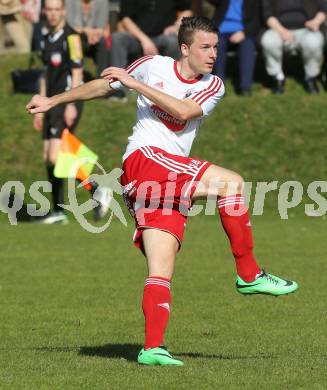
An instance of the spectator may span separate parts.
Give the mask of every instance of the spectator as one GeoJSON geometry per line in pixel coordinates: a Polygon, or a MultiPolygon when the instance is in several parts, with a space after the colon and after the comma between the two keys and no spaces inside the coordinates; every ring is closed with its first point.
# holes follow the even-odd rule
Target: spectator
{"type": "Polygon", "coordinates": [[[273,83],[273,93],[284,94],[285,77],[282,66],[283,52],[300,51],[304,64],[305,77],[304,84],[306,91],[311,94],[315,94],[319,92],[316,79],[320,72],[324,43],[324,38],[320,29],[326,19],[326,10],[327,8],[325,0],[263,0],[263,15],[265,23],[268,28],[264,33],[261,39],[261,43],[266,64],[266,72],[272,77],[273,83]]]}
{"type": "Polygon", "coordinates": [[[251,95],[251,87],[253,82],[253,78],[255,63],[255,54],[256,38],[260,28],[260,0],[209,0],[216,8],[214,19],[220,31],[219,51],[219,55],[215,64],[214,73],[224,80],[225,76],[227,51],[230,46],[236,46],[239,59],[239,80],[238,91],[243,96],[247,96],[251,95]]]}
{"type": "Polygon", "coordinates": [[[23,7],[23,14],[25,25],[25,29],[29,39],[31,46],[32,51],[41,51],[40,44],[42,39],[41,26],[41,0],[21,0],[23,7]]]}
{"type": "Polygon", "coordinates": [[[39,16],[37,21],[33,24],[32,45],[32,51],[41,51],[41,44],[43,37],[47,33],[46,22],[44,11],[44,1],[42,0],[40,2],[39,16]]]}
{"type": "MultiPolygon", "coordinates": [[[[144,0],[122,0],[120,17],[121,21],[120,28],[125,31],[119,31],[112,34],[111,61],[111,66],[121,67],[125,67],[131,60],[143,55],[152,55],[161,54],[178,60],[180,53],[177,36],[178,31],[182,18],[192,15],[191,4],[191,0],[154,0],[150,1],[144,0]]],[[[126,101],[126,96],[124,90],[119,90],[109,98],[115,100],[126,101]]]]}
{"type": "Polygon", "coordinates": [[[93,58],[97,66],[97,71],[98,75],[108,66],[109,60],[108,47],[107,43],[109,35],[109,4],[108,0],[67,0],[65,1],[67,13],[66,18],[68,23],[77,31],[83,35],[85,42],[85,52],[86,56],[93,58]]]}
{"type": "Polygon", "coordinates": [[[146,0],[121,0],[121,19],[124,32],[117,32],[112,34],[112,42],[111,65],[119,67],[125,67],[129,61],[129,56],[153,55],[160,54],[173,57],[175,59],[179,58],[180,53],[178,44],[177,35],[180,23],[183,16],[192,16],[191,5],[191,1],[187,0],[153,0],[150,2],[146,0]]]}
{"type": "MultiPolygon", "coordinates": [[[[28,37],[27,31],[25,29],[24,21],[22,13],[23,8],[21,2],[18,0],[0,0],[0,30],[5,29],[9,36],[12,40],[18,53],[28,53],[30,50],[30,41],[28,37]]],[[[4,35],[3,31],[0,31],[0,47],[4,48],[5,44],[4,39],[4,35]]]]}

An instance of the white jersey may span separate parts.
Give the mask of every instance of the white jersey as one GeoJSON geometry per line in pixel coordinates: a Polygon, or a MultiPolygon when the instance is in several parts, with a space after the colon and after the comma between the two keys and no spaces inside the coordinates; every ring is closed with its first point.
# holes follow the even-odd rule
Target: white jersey
{"type": "Polygon", "coordinates": [[[204,75],[194,80],[186,80],[179,73],[177,69],[177,62],[171,58],[157,55],[155,56],[146,56],[137,60],[127,68],[128,73],[138,80],[149,86],[181,100],[188,98],[192,99],[202,108],[203,116],[185,121],[176,118],[171,115],[142,95],[139,95],[137,101],[137,120],[133,129],[133,133],[128,139],[128,143],[126,151],[123,157],[124,160],[137,149],[144,146],[154,146],[162,149],[169,153],[188,157],[194,140],[205,116],[209,115],[224,94],[224,86],[222,80],[216,76],[209,74],[204,75]]]}

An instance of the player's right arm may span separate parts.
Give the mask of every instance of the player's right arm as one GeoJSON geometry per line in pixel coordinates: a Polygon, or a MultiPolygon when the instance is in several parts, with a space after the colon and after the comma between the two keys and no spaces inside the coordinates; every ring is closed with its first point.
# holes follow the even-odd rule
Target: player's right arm
{"type": "MultiPolygon", "coordinates": [[[[101,75],[111,83],[115,80],[118,81],[127,88],[134,90],[145,97],[175,118],[184,121],[196,118],[199,118],[210,113],[214,107],[224,94],[224,88],[223,83],[216,75],[209,86],[202,90],[194,92],[194,98],[187,98],[181,99],[154,88],[142,81],[138,80],[137,75],[133,76],[133,64],[125,70],[121,68],[111,67],[104,69],[101,75]],[[204,110],[204,102],[207,102],[206,107],[210,103],[211,108],[208,107],[204,110]]],[[[144,65],[151,59],[144,57],[145,58],[138,60],[144,65]]],[[[143,76],[147,72],[143,70],[143,76]]],[[[140,65],[137,69],[141,69],[140,65]]]]}
{"type": "Polygon", "coordinates": [[[47,97],[39,95],[35,95],[31,100],[26,106],[27,112],[31,114],[43,113],[58,105],[71,103],[76,101],[80,101],[91,100],[100,97],[106,96],[114,91],[106,80],[102,79],[97,79],[82,85],[60,94],[51,97],[47,97]]]}

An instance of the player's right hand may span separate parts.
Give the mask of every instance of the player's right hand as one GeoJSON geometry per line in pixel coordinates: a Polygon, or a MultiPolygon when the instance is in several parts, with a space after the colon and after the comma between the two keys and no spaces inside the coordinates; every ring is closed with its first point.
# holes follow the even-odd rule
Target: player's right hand
{"type": "Polygon", "coordinates": [[[133,89],[135,88],[135,86],[138,82],[137,80],[128,74],[128,73],[125,69],[114,67],[109,67],[105,69],[102,72],[100,76],[111,83],[117,82],[118,81],[122,83],[126,88],[133,89]]]}
{"type": "Polygon", "coordinates": [[[50,99],[50,98],[38,95],[34,95],[30,102],[26,105],[26,111],[30,114],[34,114],[46,112],[51,108],[50,99]]]}
{"type": "Polygon", "coordinates": [[[40,131],[41,131],[43,126],[43,122],[44,114],[42,113],[36,113],[33,120],[33,126],[35,130],[40,131]]]}

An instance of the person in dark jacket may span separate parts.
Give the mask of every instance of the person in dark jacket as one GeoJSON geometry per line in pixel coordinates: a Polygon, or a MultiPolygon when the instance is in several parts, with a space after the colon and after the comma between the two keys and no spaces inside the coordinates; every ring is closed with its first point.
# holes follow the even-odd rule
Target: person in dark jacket
{"type": "Polygon", "coordinates": [[[230,45],[237,45],[237,52],[239,59],[239,93],[244,96],[250,96],[255,64],[255,54],[256,38],[260,28],[260,0],[209,0],[216,7],[214,19],[220,32],[219,53],[214,69],[214,73],[224,80],[225,74],[227,51],[230,45]]]}
{"type": "Polygon", "coordinates": [[[108,66],[109,62],[108,34],[109,32],[109,4],[108,0],[66,0],[65,5],[67,10],[66,19],[71,26],[82,35],[84,49],[86,56],[93,58],[97,66],[97,76],[108,66]]]}
{"type": "MultiPolygon", "coordinates": [[[[180,24],[183,17],[188,17],[192,15],[191,4],[191,0],[132,0],[121,0],[120,5],[120,20],[123,31],[117,31],[112,34],[111,58],[111,65],[117,67],[124,67],[128,65],[130,58],[135,58],[147,55],[155,55],[159,54],[179,59],[180,53],[177,36],[180,24]]],[[[119,90],[110,98],[115,100],[126,101],[125,91],[119,90]]]]}
{"type": "Polygon", "coordinates": [[[267,29],[261,39],[261,43],[266,64],[266,72],[272,77],[273,83],[273,93],[284,94],[285,76],[282,69],[283,53],[297,51],[301,53],[304,65],[305,76],[304,85],[308,93],[313,94],[320,92],[315,79],[319,75],[323,55],[324,39],[322,32],[320,30],[326,19],[327,4],[325,0],[263,0],[263,16],[267,29]]]}

